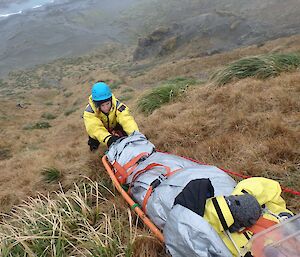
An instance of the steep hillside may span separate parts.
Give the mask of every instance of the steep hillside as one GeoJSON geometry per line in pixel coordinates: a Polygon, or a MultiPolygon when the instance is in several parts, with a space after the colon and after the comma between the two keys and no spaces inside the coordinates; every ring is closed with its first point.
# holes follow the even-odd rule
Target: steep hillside
{"type": "MultiPolygon", "coordinates": [[[[124,45],[135,45],[139,42],[134,55],[134,60],[142,60],[154,57],[166,57],[172,54],[179,58],[190,56],[204,56],[222,52],[242,46],[256,44],[260,45],[267,40],[293,35],[299,33],[300,15],[300,6],[298,0],[287,0],[283,2],[278,0],[270,0],[264,1],[254,0],[250,1],[244,0],[169,0],[162,1],[154,0],[103,0],[99,1],[89,0],[64,0],[55,2],[45,7],[26,11],[19,15],[14,15],[7,18],[0,17],[0,31],[1,35],[0,46],[0,75],[6,74],[10,71],[51,61],[59,57],[79,56],[108,43],[120,43],[124,45]],[[157,28],[163,28],[162,33],[157,33],[157,28]]],[[[9,1],[3,1],[0,13],[3,7],[7,5],[9,1]]]]}
{"type": "Polygon", "coordinates": [[[274,39],[289,35],[299,33],[299,26],[300,22],[299,18],[300,6],[296,0],[292,0],[284,3],[276,0],[260,1],[215,0],[211,1],[204,0],[200,1],[190,0],[182,1],[161,1],[153,0],[139,2],[140,11],[131,13],[130,17],[125,18],[135,20],[147,17],[142,24],[144,25],[141,31],[141,37],[137,48],[134,55],[134,60],[140,60],[157,56],[161,58],[172,53],[178,57],[182,57],[192,55],[204,56],[222,52],[242,46],[256,44],[260,45],[267,40],[274,39]],[[148,15],[152,12],[152,18],[148,15]]]}
{"type": "MultiPolygon", "coordinates": [[[[34,206],[38,206],[42,214],[52,206],[58,197],[50,192],[62,189],[74,198],[73,189],[82,197],[73,182],[80,184],[88,177],[93,183],[100,182],[113,191],[109,178],[104,172],[99,157],[106,149],[102,149],[97,153],[91,153],[86,145],[87,139],[81,116],[87,102],[91,86],[96,80],[101,79],[109,81],[116,96],[125,101],[131,109],[141,129],[160,150],[190,157],[200,161],[252,176],[263,176],[278,180],[283,186],[299,189],[300,184],[299,169],[299,110],[300,79],[299,70],[288,72],[263,80],[252,78],[237,80],[223,86],[218,86],[208,79],[213,72],[227,64],[243,57],[276,52],[300,52],[300,36],[294,36],[268,42],[262,46],[251,46],[220,54],[203,57],[196,56],[178,60],[162,61],[146,65],[141,62],[131,62],[131,51],[122,49],[120,45],[111,45],[104,50],[79,58],[63,59],[30,70],[11,73],[8,78],[1,80],[1,92],[3,99],[0,103],[0,168],[1,172],[0,185],[0,211],[9,213],[13,207],[29,196],[36,197],[39,193],[50,194],[49,199],[31,201],[30,208],[35,216],[34,206]],[[150,89],[164,81],[178,76],[192,78],[198,81],[195,85],[188,87],[178,98],[174,98],[171,103],[156,110],[148,117],[137,110],[137,101],[150,89]]],[[[145,253],[138,256],[163,256],[163,247],[154,240],[145,240],[149,235],[148,231],[138,224],[127,229],[136,236],[133,246],[135,253],[145,253]]],[[[121,198],[106,193],[103,202],[113,204],[108,206],[101,202],[101,211],[110,210],[110,214],[121,218],[111,223],[118,224],[133,224],[136,220],[127,215],[129,211],[121,198]]],[[[97,199],[86,197],[86,203],[92,206],[80,205],[83,217],[88,217],[88,229],[93,230],[98,224],[95,220],[99,214],[97,199]]],[[[291,195],[285,194],[289,207],[297,213],[300,209],[299,201],[291,195]]],[[[122,247],[133,239],[119,234],[122,247]]],[[[77,249],[88,249],[84,242],[79,240],[77,249]]],[[[95,188],[86,194],[94,197],[95,188]]],[[[65,194],[58,198],[66,199],[71,196],[65,194]]],[[[13,226],[19,226],[19,221],[14,221],[13,226]]],[[[24,213],[29,215],[30,211],[25,209],[24,213]]],[[[105,225],[111,222],[101,220],[105,225]]]]}
{"type": "MultiPolygon", "coordinates": [[[[291,140],[291,158],[296,158],[298,151],[295,138],[298,127],[296,118],[298,114],[297,99],[299,93],[298,74],[284,74],[277,78],[264,81],[248,79],[219,88],[205,82],[216,68],[241,57],[277,51],[299,51],[299,36],[269,42],[259,49],[255,46],[238,49],[230,53],[226,53],[203,58],[199,57],[186,59],[145,68],[144,73],[139,73],[140,65],[131,64],[131,71],[126,64],[131,53],[113,47],[105,53],[73,59],[63,60],[42,66],[34,70],[11,74],[7,80],[2,80],[2,94],[4,99],[1,103],[1,160],[0,164],[2,173],[1,184],[1,211],[9,210],[13,204],[18,203],[28,195],[34,195],[38,191],[46,192],[57,188],[57,186],[45,183],[41,174],[43,169],[54,167],[62,172],[61,184],[68,186],[81,175],[92,175],[96,170],[90,170],[89,163],[97,157],[89,152],[86,143],[87,138],[81,117],[92,83],[98,79],[110,80],[116,95],[129,104],[143,131],[156,143],[165,138],[169,140],[157,146],[163,150],[170,150],[165,146],[178,142],[178,147],[172,147],[174,152],[186,151],[185,144],[201,148],[209,157],[209,151],[218,151],[218,147],[211,147],[208,142],[227,138],[226,134],[233,134],[250,139],[249,134],[253,133],[253,147],[260,145],[263,165],[258,165],[259,160],[252,159],[256,154],[244,150],[246,162],[236,158],[241,157],[240,151],[245,147],[251,146],[248,141],[236,143],[231,142],[238,151],[229,154],[229,159],[219,154],[216,159],[209,158],[205,160],[203,155],[197,154],[200,150],[192,150],[185,154],[191,157],[239,171],[246,170],[250,174],[262,171],[265,164],[270,173],[286,170],[291,163],[284,159],[285,155],[277,158],[273,149],[281,142],[287,140],[284,146],[291,140]],[[136,110],[136,101],[143,93],[145,89],[158,85],[161,81],[179,76],[196,78],[201,82],[200,86],[194,89],[189,97],[177,100],[173,107],[165,107],[174,111],[164,119],[164,108],[146,118],[136,110]],[[124,56],[118,62],[110,63],[112,50],[116,56],[124,56]],[[191,115],[197,117],[194,125],[188,121],[191,115]],[[269,161],[265,158],[269,151],[275,155],[269,161]],[[152,127],[153,120],[160,125],[152,127]],[[249,169],[255,165],[255,172],[249,169]],[[273,145],[269,140],[277,140],[273,145]],[[280,133],[276,137],[271,133],[280,133]],[[199,100],[193,98],[198,94],[199,100]],[[99,63],[99,56],[103,57],[99,63]],[[289,139],[285,139],[286,132],[289,139]],[[280,162],[275,165],[271,162],[280,162]],[[102,64],[106,61],[106,66],[102,64]]],[[[298,169],[294,162],[295,167],[290,169],[298,169]]]]}

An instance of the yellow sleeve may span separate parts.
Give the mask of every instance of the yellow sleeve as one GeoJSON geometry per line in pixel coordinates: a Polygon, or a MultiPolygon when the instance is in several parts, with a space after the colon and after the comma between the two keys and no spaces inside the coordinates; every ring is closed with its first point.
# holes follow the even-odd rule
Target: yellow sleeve
{"type": "Polygon", "coordinates": [[[92,113],[88,112],[85,111],[83,115],[85,127],[88,134],[91,137],[98,140],[101,144],[107,146],[107,142],[111,135],[108,131],[104,126],[101,120],[92,113]]]}
{"type": "Polygon", "coordinates": [[[278,182],[277,181],[261,177],[252,177],[254,178],[249,178],[241,181],[237,185],[232,194],[241,194],[243,190],[252,195],[256,198],[261,205],[266,203],[269,202],[275,202],[280,205],[284,205],[285,208],[285,203],[283,199],[281,197],[281,188],[278,182]]]}
{"type": "Polygon", "coordinates": [[[286,204],[284,200],[281,196],[282,191],[280,185],[277,181],[265,178],[259,177],[254,177],[250,178],[241,181],[237,185],[232,194],[242,194],[244,189],[248,193],[252,195],[256,198],[260,205],[265,205],[268,209],[277,214],[284,212],[293,213],[286,209],[286,204]]]}
{"type": "Polygon", "coordinates": [[[137,124],[134,119],[132,115],[130,114],[129,109],[127,106],[121,103],[117,110],[117,121],[122,127],[127,134],[128,135],[129,135],[135,131],[139,131],[137,124]]]}

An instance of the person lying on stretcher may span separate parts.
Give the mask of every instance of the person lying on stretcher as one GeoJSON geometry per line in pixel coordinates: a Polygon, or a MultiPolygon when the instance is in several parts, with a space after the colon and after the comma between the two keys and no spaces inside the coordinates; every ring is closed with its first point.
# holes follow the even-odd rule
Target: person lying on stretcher
{"type": "MultiPolygon", "coordinates": [[[[172,256],[203,256],[242,256],[249,257],[253,256],[251,252],[243,253],[243,249],[252,236],[293,216],[293,213],[287,209],[284,200],[280,197],[281,189],[278,182],[270,179],[256,177],[243,180],[238,183],[231,195],[227,196],[208,197],[205,202],[202,208],[193,201],[193,196],[200,190],[190,190],[191,186],[195,188],[197,181],[191,181],[180,194],[176,197],[173,208],[164,228],[164,235],[168,235],[166,238],[166,244],[168,249],[172,256]],[[183,243],[191,235],[208,244],[205,247],[196,249],[196,255],[194,246],[190,248],[183,243]],[[215,231],[228,248],[230,253],[220,249],[220,254],[214,255],[217,248],[215,243],[222,245],[214,237],[215,231]],[[186,224],[186,218],[198,220],[197,222],[192,222],[193,226],[188,225],[189,235],[179,233],[186,224]],[[173,226],[174,221],[181,226],[173,226]],[[213,234],[208,224],[214,229],[213,234]]],[[[255,249],[255,257],[274,257],[263,249],[270,242],[266,241],[257,242],[251,247],[255,249]]]]}
{"type": "MultiPolygon", "coordinates": [[[[125,138],[118,140],[111,145],[107,154],[107,158],[115,170],[115,175],[121,184],[126,184],[130,186],[130,193],[132,198],[141,205],[143,210],[157,227],[162,230],[167,251],[174,257],[194,256],[213,257],[252,256],[251,251],[243,254],[243,250],[253,235],[293,216],[292,212],[287,209],[284,201],[281,196],[281,188],[278,182],[266,178],[256,177],[243,180],[237,184],[227,173],[217,167],[198,163],[176,155],[156,151],[154,146],[145,136],[138,132],[134,133],[125,138]]],[[[263,244],[255,246],[259,253],[256,257],[271,257],[264,253],[264,246],[266,242],[260,242],[263,244]]]]}

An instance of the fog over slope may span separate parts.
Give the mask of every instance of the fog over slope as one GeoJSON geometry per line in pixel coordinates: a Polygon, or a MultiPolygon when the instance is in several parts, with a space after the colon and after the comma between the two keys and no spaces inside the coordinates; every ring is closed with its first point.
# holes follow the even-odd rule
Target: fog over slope
{"type": "Polygon", "coordinates": [[[201,55],[229,50],[241,45],[260,44],[266,40],[299,33],[300,29],[300,0],[267,0],[263,1],[255,0],[167,0],[163,1],[155,0],[103,0],[99,1],[93,0],[64,0],[47,7],[20,15],[14,15],[9,18],[0,20],[0,74],[4,74],[13,69],[31,66],[35,64],[42,63],[64,56],[71,56],[83,54],[106,43],[120,43],[124,45],[138,45],[135,59],[143,59],[160,53],[163,44],[168,49],[168,42],[159,41],[173,38],[171,50],[174,51],[187,43],[194,42],[192,49],[201,55]],[[145,45],[143,40],[138,42],[138,38],[144,38],[157,28],[165,25],[168,32],[163,38],[145,45]]]}

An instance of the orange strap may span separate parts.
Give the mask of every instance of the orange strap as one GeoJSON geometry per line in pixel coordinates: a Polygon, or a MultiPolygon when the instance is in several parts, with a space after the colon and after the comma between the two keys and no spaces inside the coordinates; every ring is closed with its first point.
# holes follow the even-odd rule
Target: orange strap
{"type": "MultiPolygon", "coordinates": [[[[145,214],[146,212],[146,207],[148,200],[153,192],[153,186],[150,186],[147,191],[145,196],[143,200],[142,206],[142,210],[143,210],[145,214]]],[[[178,171],[182,169],[180,168],[178,169],[177,169],[171,172],[167,172],[167,174],[163,175],[168,178],[169,177],[178,171]]],[[[166,167],[168,166],[163,166],[166,167]]]]}
{"type": "Polygon", "coordinates": [[[142,206],[142,210],[143,210],[145,214],[146,212],[146,207],[148,200],[151,195],[153,191],[153,187],[151,186],[150,186],[147,191],[145,196],[143,200],[142,206]]]}
{"type": "Polygon", "coordinates": [[[182,169],[183,168],[179,168],[175,170],[166,174],[165,177],[169,177],[178,171],[182,169]]]}
{"type": "Polygon", "coordinates": [[[131,182],[131,184],[136,180],[138,176],[139,176],[145,172],[153,168],[154,167],[164,167],[166,170],[167,174],[171,172],[171,171],[170,167],[166,166],[162,164],[157,163],[153,163],[151,164],[150,164],[143,169],[135,173],[131,182]]]}
{"type": "Polygon", "coordinates": [[[116,172],[115,174],[119,182],[122,184],[126,183],[126,180],[128,176],[132,173],[137,166],[138,161],[143,157],[148,156],[149,156],[149,153],[145,152],[143,152],[141,153],[132,159],[122,167],[116,160],[113,164],[114,169],[115,167],[116,172]],[[130,170],[127,172],[128,168],[130,170]]]}
{"type": "Polygon", "coordinates": [[[269,220],[261,216],[256,223],[252,226],[248,228],[245,229],[249,231],[250,231],[254,234],[256,234],[272,226],[278,224],[275,221],[269,220]]]}
{"type": "Polygon", "coordinates": [[[132,159],[122,167],[126,170],[127,170],[136,164],[142,157],[149,156],[149,153],[147,152],[143,152],[141,153],[132,159]]]}
{"type": "Polygon", "coordinates": [[[127,174],[125,169],[116,161],[112,164],[113,166],[116,171],[115,175],[118,180],[121,184],[124,184],[126,182],[127,174]]]}

